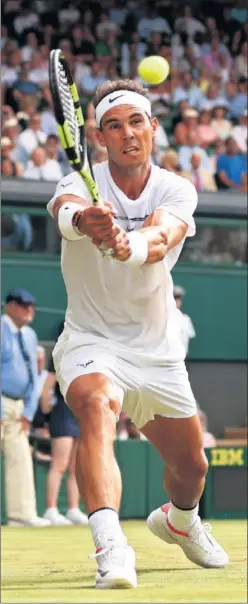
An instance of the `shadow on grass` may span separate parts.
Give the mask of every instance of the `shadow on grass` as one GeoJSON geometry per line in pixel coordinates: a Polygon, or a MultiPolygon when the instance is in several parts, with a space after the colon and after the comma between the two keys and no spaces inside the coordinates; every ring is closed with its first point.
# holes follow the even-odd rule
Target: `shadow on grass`
{"type": "MultiPolygon", "coordinates": [[[[19,590],[34,590],[35,588],[40,589],[58,589],[58,584],[60,584],[63,590],[68,584],[70,589],[89,589],[94,586],[94,580],[95,576],[94,573],[85,576],[80,573],[80,576],[67,577],[64,580],[61,576],[57,578],[51,578],[50,573],[45,577],[32,578],[32,586],[30,579],[28,580],[22,579],[20,584],[15,581],[8,581],[8,584],[2,584],[2,590],[10,591],[19,590]],[[71,587],[70,583],[71,584],[79,583],[84,581],[84,585],[79,585],[77,588],[75,585],[71,587]],[[85,586],[85,580],[88,583],[85,586]]],[[[54,574],[54,571],[51,573],[54,574]]]]}
{"type": "MultiPolygon", "coordinates": [[[[33,591],[35,587],[40,590],[58,590],[58,583],[64,590],[68,585],[68,589],[75,591],[79,590],[94,589],[95,580],[94,579],[94,573],[82,577],[81,572],[79,577],[68,577],[64,580],[60,577],[51,579],[51,574],[60,573],[63,571],[50,571],[49,576],[42,578],[36,578],[32,579],[32,585],[30,585],[30,580],[26,581],[23,578],[21,584],[16,582],[6,585],[2,584],[2,591],[33,591]],[[78,582],[78,586],[74,584],[78,582]],[[83,584],[80,584],[82,580],[83,584]],[[86,580],[87,584],[85,584],[86,580]]],[[[151,568],[147,569],[143,568],[137,569],[137,575],[140,577],[153,573],[158,574],[166,574],[167,572],[190,571],[198,572],[203,569],[198,567],[194,568],[188,567],[182,568],[178,567],[174,568],[163,568],[165,569],[151,568]]]]}
{"type": "MultiPolygon", "coordinates": [[[[2,592],[21,591],[19,592],[26,591],[34,591],[34,586],[22,585],[19,584],[15,586],[8,586],[2,587],[2,592]]],[[[68,590],[73,591],[95,589],[94,579],[92,582],[86,585],[85,584],[76,586],[68,586],[68,590]]],[[[58,591],[59,587],[48,582],[45,586],[43,581],[42,584],[36,584],[37,587],[40,591],[49,589],[50,590],[54,590],[58,591]]],[[[66,585],[62,584],[64,585],[61,585],[61,589],[66,592],[66,585]]]]}
{"type": "Polygon", "coordinates": [[[137,570],[137,575],[149,574],[154,573],[162,573],[184,571],[182,572],[189,571],[197,571],[204,570],[199,567],[191,568],[193,567],[186,567],[182,568],[178,567],[174,568],[175,567],[171,568],[155,568],[143,569],[141,568],[137,570]]]}

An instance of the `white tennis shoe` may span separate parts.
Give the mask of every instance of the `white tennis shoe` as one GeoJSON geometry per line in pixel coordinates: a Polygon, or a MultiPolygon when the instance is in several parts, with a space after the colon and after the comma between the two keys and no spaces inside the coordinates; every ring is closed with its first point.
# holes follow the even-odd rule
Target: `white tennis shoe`
{"type": "Polygon", "coordinates": [[[120,546],[112,544],[102,549],[98,549],[95,554],[90,555],[89,558],[97,558],[98,568],[96,578],[95,587],[98,589],[116,589],[137,588],[137,577],[135,569],[135,553],[131,546],[120,546]]]}
{"type": "Polygon", "coordinates": [[[147,522],[149,529],[157,536],[169,544],[178,544],[183,550],[188,559],[196,564],[205,568],[221,568],[226,566],[229,561],[228,555],[211,534],[211,526],[208,524],[203,524],[199,516],[190,530],[187,532],[180,531],[171,525],[168,519],[168,514],[170,506],[169,503],[153,511],[148,517],[147,522]]]}

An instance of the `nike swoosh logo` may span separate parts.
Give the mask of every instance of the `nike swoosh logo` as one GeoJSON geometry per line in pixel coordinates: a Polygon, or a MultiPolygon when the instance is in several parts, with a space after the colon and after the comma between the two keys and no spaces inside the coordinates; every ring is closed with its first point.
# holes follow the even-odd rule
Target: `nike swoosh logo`
{"type": "Polygon", "coordinates": [[[105,577],[108,573],[110,571],[103,571],[99,569],[98,568],[98,573],[99,573],[101,577],[105,577]]]}
{"type": "Polygon", "coordinates": [[[61,184],[61,187],[65,188],[66,187],[74,183],[71,182],[73,181],[70,182],[65,184],[61,184]]]}
{"type": "Polygon", "coordinates": [[[114,102],[116,100],[124,96],[124,94],[123,94],[121,95],[120,95],[111,99],[112,98],[109,98],[109,102],[110,104],[114,102]]]}

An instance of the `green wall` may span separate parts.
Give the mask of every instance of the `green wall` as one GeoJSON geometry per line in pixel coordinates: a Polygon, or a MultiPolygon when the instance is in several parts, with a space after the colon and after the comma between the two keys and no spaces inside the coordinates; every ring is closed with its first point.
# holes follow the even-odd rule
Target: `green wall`
{"type": "MultiPolygon", "coordinates": [[[[184,309],[191,317],[195,326],[197,336],[191,343],[189,358],[203,360],[245,360],[247,355],[247,271],[244,267],[209,266],[190,264],[183,264],[179,262],[173,272],[174,282],[183,286],[186,290],[184,309]]],[[[20,286],[28,289],[37,297],[37,315],[33,325],[37,332],[40,340],[53,340],[56,335],[58,323],[63,319],[66,302],[66,295],[61,273],[59,260],[53,256],[18,253],[18,255],[3,255],[2,260],[2,301],[10,288],[20,286]]]]}
{"type": "MultiPolygon", "coordinates": [[[[122,474],[123,490],[120,513],[121,519],[136,518],[145,518],[156,508],[169,501],[169,498],[162,487],[164,463],[156,451],[148,441],[128,440],[128,441],[115,441],[115,454],[122,474]]],[[[226,447],[206,450],[209,461],[209,468],[202,502],[203,506],[202,510],[204,517],[213,518],[247,518],[247,447],[226,447]],[[232,485],[235,484],[235,496],[227,496],[232,485]],[[224,501],[222,491],[226,493],[224,501]]],[[[43,515],[46,508],[46,487],[48,468],[48,464],[35,461],[34,470],[38,515],[43,515]]],[[[3,455],[1,456],[1,518],[2,524],[6,523],[4,463],[3,455]]],[[[65,513],[67,508],[66,495],[66,477],[64,475],[59,496],[58,506],[61,513],[65,513]]],[[[86,511],[82,505],[82,509],[86,511]]]]}

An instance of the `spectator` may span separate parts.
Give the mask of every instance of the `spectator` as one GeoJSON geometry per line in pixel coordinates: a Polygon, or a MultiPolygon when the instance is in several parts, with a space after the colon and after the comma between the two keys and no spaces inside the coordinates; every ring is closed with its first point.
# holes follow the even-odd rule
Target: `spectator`
{"type": "Polygon", "coordinates": [[[5,64],[4,61],[1,68],[1,83],[7,86],[11,86],[16,80],[18,76],[18,69],[20,65],[21,59],[21,54],[19,49],[13,49],[10,54],[7,54],[6,60],[5,64]]]}
{"type": "Polygon", "coordinates": [[[206,67],[202,67],[199,72],[199,74],[197,80],[197,84],[204,96],[206,94],[210,84],[210,81],[211,75],[208,68],[206,67]]]}
{"type": "Polygon", "coordinates": [[[23,0],[20,13],[14,20],[13,25],[14,29],[19,37],[25,30],[32,28],[39,29],[40,23],[39,15],[31,9],[30,4],[28,0],[23,0]]]}
{"type": "MultiPolygon", "coordinates": [[[[31,64],[30,66],[31,68],[29,76],[30,81],[40,85],[42,86],[43,84],[47,83],[49,78],[48,73],[48,67],[46,59],[43,58],[41,52],[41,47],[38,52],[33,55],[31,60],[31,64]]],[[[45,47],[43,46],[43,48],[47,48],[45,47]]]]}
{"type": "MultiPolygon", "coordinates": [[[[52,442],[51,450],[52,460],[49,471],[47,481],[47,507],[44,517],[54,525],[88,524],[88,517],[79,510],[79,494],[76,481],[75,470],[75,461],[78,444],[79,434],[79,429],[76,421],[71,411],[65,402],[61,394],[56,378],[52,357],[51,357],[48,368],[48,373],[41,397],[41,408],[44,414],[50,413],[49,422],[49,426],[52,442]],[[66,471],[68,471],[67,485],[68,507],[66,517],[59,513],[57,506],[57,502],[62,478],[66,471]]],[[[63,330],[63,322],[59,329],[59,335],[63,330]]]]}
{"type": "Polygon", "coordinates": [[[180,328],[179,333],[179,337],[185,351],[185,357],[187,356],[189,347],[190,340],[196,336],[195,330],[192,322],[190,317],[186,314],[181,311],[182,307],[183,301],[185,294],[185,290],[180,286],[174,286],[173,292],[176,305],[178,312],[177,316],[180,318],[178,319],[180,328]]]}
{"type": "Polygon", "coordinates": [[[187,100],[190,106],[197,109],[200,105],[202,101],[203,97],[202,91],[198,86],[193,80],[193,77],[190,71],[182,73],[181,85],[175,88],[172,95],[172,100],[174,104],[177,104],[183,100],[187,100]]]}
{"type": "Polygon", "coordinates": [[[225,84],[229,80],[230,68],[230,57],[226,52],[222,51],[220,51],[218,55],[218,59],[219,65],[217,71],[221,75],[222,83],[225,84]]]}
{"type": "Polygon", "coordinates": [[[187,171],[182,172],[182,177],[183,176],[192,182],[196,188],[198,192],[205,192],[203,191],[215,192],[217,191],[217,187],[214,179],[210,171],[205,169],[201,165],[201,157],[198,153],[194,152],[191,156],[191,169],[188,173],[187,171]]]}
{"type": "Polygon", "coordinates": [[[98,85],[103,84],[106,79],[106,78],[101,72],[99,61],[94,61],[91,66],[91,71],[88,75],[86,74],[82,79],[80,83],[80,91],[82,95],[91,96],[93,95],[98,85]]]}
{"type": "Polygon", "coordinates": [[[46,150],[42,147],[37,147],[31,154],[31,159],[28,163],[23,175],[25,179],[38,180],[57,181],[61,179],[63,175],[62,170],[59,164],[56,160],[51,159],[47,159],[46,150]]]}
{"type": "Polygon", "coordinates": [[[192,44],[188,44],[185,49],[184,57],[180,60],[180,65],[179,63],[180,71],[183,71],[181,72],[187,71],[192,73],[194,80],[196,80],[199,74],[200,68],[200,62],[199,58],[196,53],[196,51],[193,45],[192,44]]]}
{"type": "Polygon", "coordinates": [[[80,78],[84,75],[89,72],[89,67],[86,63],[92,62],[95,52],[95,45],[96,41],[91,31],[85,26],[80,27],[77,23],[72,29],[71,36],[72,34],[72,52],[77,58],[75,76],[76,81],[78,81],[79,75],[77,66],[79,58],[81,63],[81,69],[80,78]]]}
{"type": "Polygon", "coordinates": [[[219,104],[225,105],[225,100],[220,94],[220,85],[216,83],[211,83],[213,84],[210,84],[205,95],[202,100],[201,107],[204,106],[204,108],[209,108],[207,109],[211,110],[219,104]]]}
{"type": "Polygon", "coordinates": [[[179,32],[185,32],[192,40],[197,32],[203,33],[206,31],[206,27],[198,19],[194,18],[192,8],[190,5],[185,5],[183,12],[183,16],[176,19],[175,24],[175,30],[179,32]]]}
{"type": "Polygon", "coordinates": [[[225,154],[226,149],[224,141],[220,139],[216,139],[216,140],[213,144],[213,152],[210,157],[211,172],[214,176],[215,175],[217,170],[217,161],[219,156],[223,154],[225,154]]]}
{"type": "MultiPolygon", "coordinates": [[[[22,170],[20,166],[17,162],[13,162],[9,157],[5,156],[1,156],[1,176],[10,177],[18,177],[22,176],[22,170]]],[[[1,139],[1,141],[4,140],[9,140],[7,139],[1,139]]]]}
{"type": "Polygon", "coordinates": [[[172,120],[172,122],[173,130],[174,130],[178,123],[182,122],[183,120],[184,113],[189,109],[189,104],[187,100],[184,100],[179,102],[176,109],[177,109],[176,113],[172,120]]]}
{"type": "Polygon", "coordinates": [[[35,96],[40,97],[41,95],[41,88],[39,84],[30,80],[30,62],[22,62],[18,76],[18,77],[14,83],[12,89],[12,97],[14,101],[16,109],[22,109],[22,101],[27,97],[35,98],[35,96]]]}
{"type": "Polygon", "coordinates": [[[173,33],[171,40],[172,65],[175,67],[180,68],[180,63],[184,56],[184,44],[182,39],[182,35],[178,33],[173,33]]]}
{"type": "Polygon", "coordinates": [[[239,125],[234,126],[231,131],[230,135],[236,142],[240,153],[247,154],[247,143],[248,127],[248,123],[247,110],[245,110],[243,114],[239,117],[239,125]]]}
{"type": "Polygon", "coordinates": [[[6,137],[2,137],[1,140],[1,175],[11,177],[21,177],[23,173],[22,167],[19,163],[12,160],[11,158],[11,154],[14,148],[12,141],[6,137]]]}
{"type": "Polygon", "coordinates": [[[40,125],[41,131],[45,133],[46,136],[52,134],[57,136],[58,132],[57,122],[56,122],[53,110],[50,92],[45,89],[46,101],[46,105],[40,114],[41,120],[40,125]]]}
{"type": "Polygon", "coordinates": [[[2,127],[3,129],[6,122],[7,121],[12,118],[15,118],[15,113],[12,107],[8,105],[2,105],[1,117],[1,121],[2,127]]]}
{"type": "Polygon", "coordinates": [[[38,145],[44,145],[46,141],[46,137],[45,133],[41,129],[41,118],[40,114],[36,113],[31,116],[28,128],[20,134],[18,139],[18,143],[26,152],[29,156],[36,149],[38,145]]]}
{"type": "Polygon", "coordinates": [[[175,174],[182,175],[182,172],[179,165],[178,158],[178,152],[173,149],[168,149],[162,157],[161,160],[160,167],[165,169],[171,172],[174,172],[175,174]]]}
{"type": "MultiPolygon", "coordinates": [[[[176,145],[186,145],[188,137],[189,131],[195,131],[198,137],[199,130],[198,125],[198,113],[194,108],[189,108],[184,111],[183,116],[183,121],[177,124],[174,133],[174,141],[176,145]]],[[[200,137],[199,140],[200,143],[200,137]]]]}
{"type": "Polygon", "coordinates": [[[247,162],[245,157],[239,153],[239,151],[235,138],[229,137],[226,142],[226,154],[220,155],[217,161],[217,170],[218,184],[219,188],[227,189],[231,188],[245,192],[247,191],[247,162]]]}
{"type": "Polygon", "coordinates": [[[59,139],[57,134],[49,134],[46,141],[44,147],[48,161],[48,165],[50,169],[54,169],[58,176],[60,168],[62,174],[67,175],[70,169],[70,167],[67,158],[65,154],[61,149],[59,139]]]}
{"type": "Polygon", "coordinates": [[[226,86],[226,97],[228,104],[229,110],[229,114],[231,118],[238,118],[247,108],[247,80],[244,78],[240,78],[238,85],[232,82],[228,82],[226,86]]]}
{"type": "Polygon", "coordinates": [[[25,44],[21,49],[21,53],[22,61],[25,62],[29,62],[32,58],[33,54],[34,54],[39,51],[38,50],[38,40],[37,33],[34,31],[28,31],[25,36],[25,44]]]}
{"type": "Polygon", "coordinates": [[[229,56],[225,51],[221,49],[220,41],[219,37],[213,37],[210,44],[210,49],[209,53],[205,54],[203,58],[204,63],[210,71],[217,71],[220,67],[220,61],[223,62],[223,58],[220,57],[221,53],[227,56],[227,64],[224,60],[224,65],[229,67],[230,69],[231,64],[231,60],[229,56]]]}
{"type": "Polygon", "coordinates": [[[210,161],[206,151],[199,146],[200,141],[197,132],[193,130],[194,131],[189,131],[187,140],[187,144],[183,146],[179,149],[179,162],[181,169],[185,172],[190,172],[191,168],[191,159],[192,153],[197,153],[201,158],[202,163],[202,167],[209,171],[210,171],[210,161]]]}
{"type": "Polygon", "coordinates": [[[242,44],[241,50],[239,54],[236,58],[234,62],[235,70],[236,70],[239,77],[239,78],[243,78],[248,79],[248,60],[247,62],[248,46],[247,41],[242,44]]]}
{"type": "Polygon", "coordinates": [[[146,51],[146,55],[149,56],[155,55],[159,55],[160,47],[162,43],[162,36],[161,32],[153,29],[148,39],[146,51]]]}
{"type": "Polygon", "coordinates": [[[16,118],[9,118],[5,123],[3,129],[3,136],[9,138],[12,145],[12,149],[9,155],[11,160],[20,164],[23,169],[27,161],[28,157],[28,153],[18,144],[20,132],[20,129],[18,121],[16,118]]]}
{"type": "Polygon", "coordinates": [[[137,30],[141,38],[145,40],[149,38],[153,32],[157,32],[166,33],[167,35],[171,35],[171,30],[168,22],[165,18],[160,16],[157,8],[152,4],[154,3],[150,3],[146,5],[144,12],[144,16],[139,20],[137,30]]]}
{"type": "Polygon", "coordinates": [[[44,43],[49,49],[50,50],[55,47],[56,43],[55,37],[56,39],[55,30],[55,29],[52,23],[44,23],[43,28],[43,41],[44,43]]]}
{"type": "Polygon", "coordinates": [[[216,138],[223,140],[226,140],[230,134],[232,127],[232,123],[225,117],[227,114],[227,106],[225,102],[218,102],[214,107],[212,113],[213,117],[211,125],[216,134],[216,138]]]}
{"type": "Polygon", "coordinates": [[[62,31],[66,31],[68,27],[72,26],[74,24],[79,21],[80,17],[80,13],[78,9],[79,8],[76,8],[72,2],[68,2],[66,1],[62,3],[62,8],[60,8],[58,15],[59,22],[61,27],[62,31]]]}
{"type": "Polygon", "coordinates": [[[120,63],[121,75],[124,77],[130,77],[131,62],[134,58],[138,63],[145,57],[146,53],[146,42],[142,41],[140,36],[137,32],[133,32],[130,37],[128,42],[126,41],[121,44],[120,57],[120,63]]]}
{"type": "Polygon", "coordinates": [[[112,60],[119,60],[120,49],[119,42],[117,36],[117,31],[113,30],[115,31],[110,31],[105,35],[103,40],[97,40],[95,46],[95,52],[96,58],[99,62],[100,57],[108,57],[108,66],[112,60]]]}
{"type": "Polygon", "coordinates": [[[217,137],[216,132],[211,123],[211,110],[203,105],[200,111],[199,124],[198,129],[198,133],[200,137],[200,146],[205,149],[213,144],[217,137]]]}
{"type": "Polygon", "coordinates": [[[107,12],[101,12],[99,21],[96,27],[96,35],[98,39],[103,40],[105,39],[105,36],[107,36],[109,32],[117,32],[118,30],[118,25],[112,21],[111,21],[107,12]]]}
{"type": "Polygon", "coordinates": [[[34,330],[27,325],[33,321],[35,313],[35,299],[30,293],[22,289],[14,289],[6,296],[6,311],[1,320],[2,350],[2,393],[1,397],[3,434],[2,441],[5,458],[6,488],[6,500],[8,524],[12,526],[30,525],[36,527],[44,527],[50,525],[49,521],[37,516],[35,491],[32,460],[28,440],[29,428],[38,404],[37,389],[37,339],[34,330]]]}
{"type": "Polygon", "coordinates": [[[28,251],[31,249],[33,237],[32,231],[32,227],[29,215],[27,214],[17,214],[13,213],[11,217],[12,221],[12,227],[9,233],[3,233],[1,241],[3,251],[28,251]]]}

